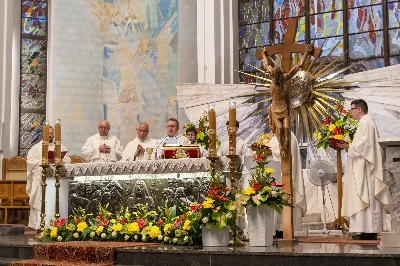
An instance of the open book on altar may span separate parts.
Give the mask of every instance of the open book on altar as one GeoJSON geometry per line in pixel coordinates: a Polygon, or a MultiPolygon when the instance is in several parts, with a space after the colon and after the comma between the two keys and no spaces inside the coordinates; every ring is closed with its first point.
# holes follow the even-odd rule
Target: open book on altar
{"type": "MultiPolygon", "coordinates": [[[[48,158],[49,162],[54,162],[55,151],[54,153],[54,151],[50,151],[49,149],[48,154],[48,158]]],[[[67,153],[67,151],[62,151],[61,154],[61,159],[63,159],[67,153]]]]}
{"type": "Polygon", "coordinates": [[[200,149],[199,145],[191,144],[186,145],[172,144],[166,144],[163,148],[163,154],[165,159],[170,159],[191,158],[200,158],[200,149]]]}

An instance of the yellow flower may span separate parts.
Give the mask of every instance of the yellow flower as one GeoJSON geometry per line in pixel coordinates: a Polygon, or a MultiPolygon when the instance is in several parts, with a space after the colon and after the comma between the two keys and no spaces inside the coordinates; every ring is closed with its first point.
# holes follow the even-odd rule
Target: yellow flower
{"type": "Polygon", "coordinates": [[[251,195],[256,194],[256,191],[251,187],[249,187],[245,189],[244,192],[245,195],[251,195]]]}
{"type": "Polygon", "coordinates": [[[103,228],[105,228],[103,226],[99,226],[96,230],[96,234],[99,235],[103,232],[103,228]]]}
{"type": "Polygon", "coordinates": [[[332,131],[330,132],[335,131],[333,130],[337,127],[336,126],[335,124],[330,124],[329,127],[329,131],[332,131]]]}
{"type": "Polygon", "coordinates": [[[190,225],[191,221],[190,220],[186,220],[182,228],[185,230],[189,230],[190,229],[190,225]]]}
{"type": "Polygon", "coordinates": [[[86,222],[80,222],[77,226],[77,231],[79,232],[83,232],[88,226],[86,222]]]}
{"type": "Polygon", "coordinates": [[[214,200],[210,198],[206,198],[206,199],[203,203],[203,208],[213,208],[213,206],[214,200]]]}
{"type": "Polygon", "coordinates": [[[115,231],[116,232],[121,231],[122,227],[122,224],[118,223],[117,224],[112,226],[114,232],[115,231]]]}
{"type": "Polygon", "coordinates": [[[111,223],[115,223],[117,221],[115,219],[111,219],[110,221],[111,223]]]}
{"type": "Polygon", "coordinates": [[[318,132],[317,135],[317,140],[320,141],[322,140],[322,134],[318,132]]]}
{"type": "Polygon", "coordinates": [[[217,212],[222,208],[219,206],[213,210],[213,212],[217,212]]]}
{"type": "Polygon", "coordinates": [[[270,174],[272,174],[276,171],[272,168],[264,168],[265,173],[270,174]]]}
{"type": "Polygon", "coordinates": [[[338,140],[344,140],[344,136],[342,135],[335,135],[334,138],[338,140]]]}
{"type": "Polygon", "coordinates": [[[50,233],[50,235],[52,238],[56,238],[57,236],[57,227],[53,227],[50,233]]]}
{"type": "Polygon", "coordinates": [[[167,234],[169,233],[169,230],[172,226],[172,224],[166,224],[164,227],[164,233],[167,234]]]}
{"type": "Polygon", "coordinates": [[[128,227],[128,232],[132,233],[139,232],[140,228],[137,222],[133,222],[135,223],[131,223],[128,227]]]}
{"type": "Polygon", "coordinates": [[[151,238],[155,238],[159,236],[161,233],[161,232],[158,226],[152,226],[150,230],[149,234],[151,238]]]}

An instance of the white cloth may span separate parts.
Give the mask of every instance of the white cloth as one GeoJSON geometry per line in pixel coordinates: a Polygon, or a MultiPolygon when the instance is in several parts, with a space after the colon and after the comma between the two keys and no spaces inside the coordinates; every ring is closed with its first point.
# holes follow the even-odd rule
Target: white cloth
{"type": "MultiPolygon", "coordinates": [[[[26,192],[29,197],[29,205],[31,206],[28,227],[35,229],[40,229],[40,215],[42,200],[41,176],[42,170],[40,166],[42,162],[42,140],[40,142],[34,145],[29,151],[27,157],[27,181],[26,192]]],[[[62,160],[62,164],[67,164],[71,163],[71,161],[67,154],[66,154],[62,160]]],[[[54,143],[50,143],[48,149],[50,151],[54,151],[54,143]]],[[[62,145],[61,150],[63,152],[67,152],[67,148],[62,145]]],[[[51,189],[48,186],[47,189],[51,189]]]]}
{"type": "Polygon", "coordinates": [[[94,163],[97,162],[115,162],[120,160],[122,156],[123,150],[124,150],[120,143],[120,140],[116,137],[112,135],[105,136],[101,136],[98,132],[97,134],[88,138],[81,151],[82,155],[86,162],[94,163]],[[105,144],[111,148],[110,153],[101,153],[98,146],[105,144]]]}
{"type": "MultiPolygon", "coordinates": [[[[307,212],[307,205],[305,193],[304,180],[302,172],[301,159],[300,150],[296,136],[292,131],[291,133],[291,146],[292,168],[292,194],[294,202],[295,207],[293,211],[293,226],[295,231],[302,231],[302,214],[307,212]]],[[[273,160],[281,161],[280,151],[279,144],[277,137],[273,136],[270,141],[268,145],[272,152],[273,160]]],[[[275,227],[277,231],[282,231],[283,223],[282,219],[281,214],[275,213],[275,227]]],[[[278,183],[282,183],[281,179],[276,182],[278,183]]]]}
{"type": "Polygon", "coordinates": [[[150,157],[153,161],[156,157],[156,149],[158,145],[157,140],[155,139],[147,138],[143,141],[136,137],[134,140],[129,142],[124,151],[122,155],[122,160],[120,161],[125,161],[144,160],[148,160],[148,154],[146,150],[148,148],[153,148],[153,151],[150,157]],[[139,144],[145,149],[145,153],[139,153],[139,155],[135,158],[134,156],[136,152],[137,148],[139,144]]]}
{"type": "Polygon", "coordinates": [[[383,230],[384,210],[385,205],[389,205],[389,191],[387,186],[383,181],[382,159],[381,150],[378,141],[378,132],[374,121],[371,116],[367,114],[359,120],[353,142],[349,145],[347,162],[344,177],[343,202],[342,212],[343,216],[350,217],[350,232],[379,233],[383,230]]]}
{"type": "MultiPolygon", "coordinates": [[[[251,149],[248,147],[246,142],[241,139],[237,139],[236,142],[236,154],[239,156],[251,155],[251,149]]],[[[218,157],[223,156],[229,155],[229,140],[225,140],[227,141],[223,142],[219,149],[217,153],[218,157]]]]}

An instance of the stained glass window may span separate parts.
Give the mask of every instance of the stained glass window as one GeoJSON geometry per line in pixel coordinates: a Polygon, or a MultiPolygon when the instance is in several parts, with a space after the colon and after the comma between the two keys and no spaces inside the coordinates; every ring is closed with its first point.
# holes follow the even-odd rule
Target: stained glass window
{"type": "Polygon", "coordinates": [[[295,17],[299,19],[296,35],[296,42],[314,43],[316,47],[323,47],[323,52],[320,61],[327,56],[333,47],[338,44],[330,57],[329,62],[339,56],[343,58],[338,61],[346,66],[351,66],[348,73],[383,67],[400,63],[400,0],[394,0],[262,0],[239,0],[239,27],[247,27],[240,36],[240,68],[246,71],[252,71],[246,64],[261,65],[255,58],[255,52],[262,47],[261,43],[283,43],[287,29],[287,22],[289,17],[295,17]],[[252,27],[256,27],[258,34],[251,32],[252,27]],[[262,29],[268,30],[261,30],[260,23],[264,23],[262,29]]]}
{"type": "Polygon", "coordinates": [[[19,141],[19,155],[26,155],[30,148],[42,139],[42,126],[46,116],[46,79],[47,57],[48,5],[47,0],[23,0],[21,4],[21,23],[20,78],[20,118],[19,141]]]}

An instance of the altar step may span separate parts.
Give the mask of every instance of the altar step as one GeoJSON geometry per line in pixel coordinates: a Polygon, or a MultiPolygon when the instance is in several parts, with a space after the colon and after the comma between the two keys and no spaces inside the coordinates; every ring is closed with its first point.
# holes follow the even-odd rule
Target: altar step
{"type": "Polygon", "coordinates": [[[6,265],[15,266],[76,266],[110,266],[115,264],[95,263],[82,262],[70,261],[63,261],[47,260],[43,260],[32,259],[28,260],[11,261],[6,265]]]}

